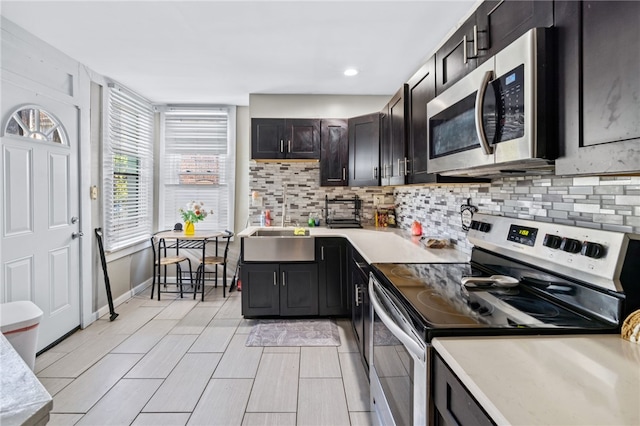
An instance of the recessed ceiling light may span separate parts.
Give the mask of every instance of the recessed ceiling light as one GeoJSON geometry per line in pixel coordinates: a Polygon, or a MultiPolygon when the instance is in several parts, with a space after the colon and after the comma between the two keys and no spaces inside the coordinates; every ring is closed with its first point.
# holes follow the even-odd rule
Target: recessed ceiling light
{"type": "Polygon", "coordinates": [[[358,74],[358,70],[354,68],[349,68],[345,70],[344,73],[345,76],[354,76],[358,74]]]}

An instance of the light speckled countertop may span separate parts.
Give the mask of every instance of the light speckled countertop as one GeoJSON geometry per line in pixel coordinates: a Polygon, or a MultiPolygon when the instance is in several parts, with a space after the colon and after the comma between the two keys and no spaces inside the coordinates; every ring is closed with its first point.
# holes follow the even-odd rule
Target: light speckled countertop
{"type": "Polygon", "coordinates": [[[551,336],[436,338],[433,342],[434,347],[461,381],[497,424],[530,425],[640,425],[640,345],[623,340],[618,334],[612,335],[551,336]]]}
{"type": "MultiPolygon", "coordinates": [[[[419,237],[412,237],[409,233],[393,228],[334,229],[323,227],[309,227],[310,236],[319,237],[344,237],[353,245],[368,263],[448,263],[467,262],[470,256],[454,248],[436,249],[427,248],[419,241],[419,237]]],[[[238,237],[247,237],[255,231],[263,228],[255,226],[250,226],[237,234],[238,237]]],[[[270,227],[267,229],[282,229],[282,227],[270,227]]]]}
{"type": "Polygon", "coordinates": [[[49,413],[53,405],[52,398],[27,365],[9,342],[4,335],[0,334],[0,422],[3,426],[14,425],[45,425],[49,419],[49,413]]]}

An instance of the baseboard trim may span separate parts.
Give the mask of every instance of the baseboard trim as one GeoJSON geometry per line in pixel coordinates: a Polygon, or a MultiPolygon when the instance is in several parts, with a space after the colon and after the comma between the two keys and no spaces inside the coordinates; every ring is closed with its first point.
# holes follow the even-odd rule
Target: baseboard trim
{"type": "MultiPolygon", "coordinates": [[[[136,295],[141,293],[147,289],[152,284],[152,280],[150,277],[148,280],[140,284],[132,289],[128,292],[124,293],[113,301],[114,306],[114,310],[118,306],[126,302],[136,295]]],[[[92,315],[92,322],[109,313],[109,309],[108,305],[105,305],[92,315]]]]}

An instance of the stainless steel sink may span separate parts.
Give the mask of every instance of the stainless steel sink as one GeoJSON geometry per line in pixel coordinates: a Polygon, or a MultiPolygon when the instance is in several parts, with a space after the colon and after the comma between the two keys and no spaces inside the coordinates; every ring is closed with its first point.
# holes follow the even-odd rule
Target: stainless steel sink
{"type": "Polygon", "coordinates": [[[253,232],[249,237],[296,237],[300,237],[309,236],[309,230],[307,229],[304,230],[304,235],[299,235],[295,233],[293,229],[260,229],[253,232]]]}
{"type": "Polygon", "coordinates": [[[314,238],[309,235],[309,230],[305,229],[305,235],[294,235],[294,228],[268,229],[261,228],[255,231],[247,237],[242,238],[243,261],[280,262],[315,261],[315,245],[314,238]]]}

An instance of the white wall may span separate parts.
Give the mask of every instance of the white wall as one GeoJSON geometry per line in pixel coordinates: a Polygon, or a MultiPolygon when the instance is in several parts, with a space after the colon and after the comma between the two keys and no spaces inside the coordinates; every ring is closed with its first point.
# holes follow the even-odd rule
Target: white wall
{"type": "Polygon", "coordinates": [[[251,145],[250,142],[250,128],[249,107],[237,107],[236,112],[236,152],[235,211],[235,228],[234,232],[238,232],[246,227],[249,208],[249,162],[251,145]]]}
{"type": "Polygon", "coordinates": [[[287,95],[251,94],[249,99],[250,117],[255,118],[349,118],[376,112],[381,110],[391,98],[392,94],[385,96],[313,95],[287,95]]]}

